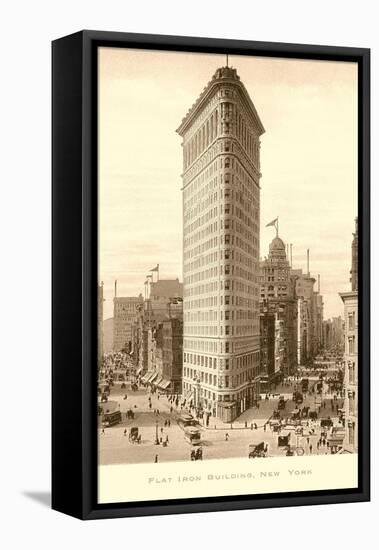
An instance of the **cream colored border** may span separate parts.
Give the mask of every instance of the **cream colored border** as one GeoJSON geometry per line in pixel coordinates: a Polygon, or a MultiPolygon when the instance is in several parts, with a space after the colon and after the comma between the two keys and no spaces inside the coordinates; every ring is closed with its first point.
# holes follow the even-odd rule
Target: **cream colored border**
{"type": "Polygon", "coordinates": [[[328,455],[309,457],[279,457],[267,459],[224,459],[199,462],[177,462],[154,464],[140,464],[100,466],[98,473],[98,502],[102,504],[120,502],[145,501],[168,499],[221,496],[303,491],[350,488],[356,488],[358,484],[358,454],[343,454],[332,456],[328,455]]]}

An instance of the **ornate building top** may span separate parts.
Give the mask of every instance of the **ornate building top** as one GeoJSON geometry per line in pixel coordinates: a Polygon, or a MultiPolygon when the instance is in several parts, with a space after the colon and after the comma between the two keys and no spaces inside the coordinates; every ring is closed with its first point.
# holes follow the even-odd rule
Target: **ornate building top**
{"type": "Polygon", "coordinates": [[[269,259],[273,259],[282,260],[286,261],[287,259],[286,254],[285,245],[281,238],[277,237],[275,237],[272,241],[269,246],[269,259]]]}
{"type": "Polygon", "coordinates": [[[195,102],[191,107],[182,121],[177,131],[178,135],[183,135],[187,129],[191,126],[193,120],[212,96],[215,90],[221,85],[228,83],[238,87],[240,91],[240,98],[246,105],[253,121],[258,135],[264,134],[265,130],[254,105],[244,85],[241,81],[236,69],[227,66],[218,68],[195,102]]]}

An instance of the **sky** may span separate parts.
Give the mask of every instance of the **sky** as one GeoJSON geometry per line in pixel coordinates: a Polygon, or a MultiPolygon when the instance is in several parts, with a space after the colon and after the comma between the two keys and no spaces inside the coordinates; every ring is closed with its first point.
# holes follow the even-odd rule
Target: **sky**
{"type": "MultiPolygon", "coordinates": [[[[120,48],[100,48],[99,56],[99,280],[104,282],[104,318],[113,317],[114,280],[118,280],[118,296],[135,296],[143,292],[146,275],[159,262],[161,278],[182,278],[182,207],[181,186],[182,154],[181,139],[175,130],[218,67],[226,65],[225,55],[135,50],[120,48]]],[[[239,56],[229,56],[229,66],[235,67],[258,112],[266,131],[261,138],[261,232],[260,255],[264,259],[276,229],[264,226],[279,215],[279,235],[285,243],[293,244],[293,267],[306,270],[306,250],[310,248],[310,273],[316,278],[320,274],[325,318],[343,314],[343,305],[338,293],[349,290],[349,272],[351,265],[351,244],[357,207],[357,64],[350,63],[239,56]]]]}

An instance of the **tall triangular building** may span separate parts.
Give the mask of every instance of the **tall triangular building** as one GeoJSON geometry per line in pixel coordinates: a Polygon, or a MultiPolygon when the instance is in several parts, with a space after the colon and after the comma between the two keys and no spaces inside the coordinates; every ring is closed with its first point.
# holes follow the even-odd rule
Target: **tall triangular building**
{"type": "Polygon", "coordinates": [[[183,392],[188,402],[209,421],[211,414],[229,423],[256,401],[259,368],[259,267],[260,195],[260,137],[265,131],[252,100],[234,68],[224,67],[218,69],[185,117],[177,130],[183,141],[183,274],[184,292],[183,301],[184,323],[183,368],[183,392]]]}

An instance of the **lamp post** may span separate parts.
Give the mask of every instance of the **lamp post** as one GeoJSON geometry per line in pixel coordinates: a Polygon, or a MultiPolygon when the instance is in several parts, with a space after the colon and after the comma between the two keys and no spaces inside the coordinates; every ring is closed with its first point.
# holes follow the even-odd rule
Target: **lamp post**
{"type": "Polygon", "coordinates": [[[158,445],[160,444],[158,434],[158,420],[156,420],[156,434],[155,443],[153,444],[158,445]]]}

